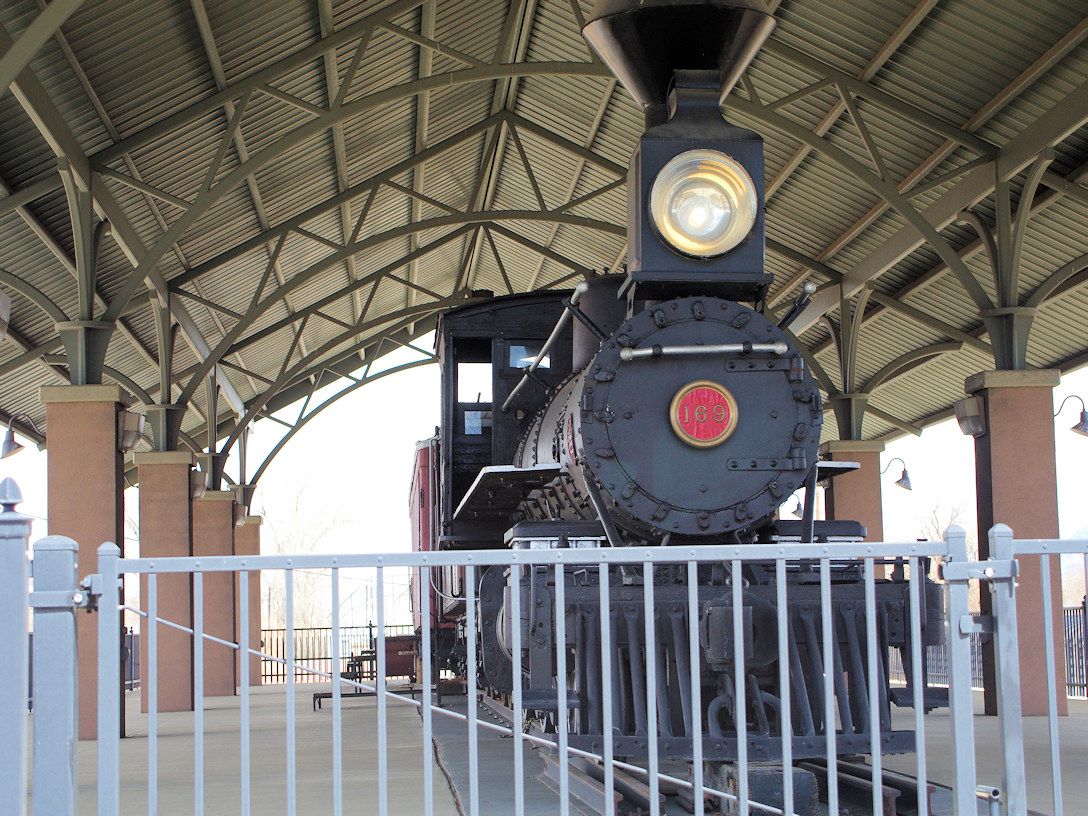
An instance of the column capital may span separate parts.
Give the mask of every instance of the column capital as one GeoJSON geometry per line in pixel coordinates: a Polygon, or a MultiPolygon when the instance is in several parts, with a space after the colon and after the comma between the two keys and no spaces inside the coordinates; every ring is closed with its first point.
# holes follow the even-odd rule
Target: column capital
{"type": "Polygon", "coordinates": [[[146,451],[144,452],[136,452],[133,457],[134,464],[138,467],[145,465],[187,465],[191,467],[195,464],[195,457],[190,451],[146,451]]]}
{"type": "Polygon", "coordinates": [[[45,405],[53,403],[113,402],[124,404],[122,389],[118,385],[101,384],[99,385],[81,385],[41,386],[39,393],[40,402],[45,405]]]}
{"type": "Polygon", "coordinates": [[[885,443],[880,440],[871,440],[867,441],[857,440],[839,440],[824,443],[820,445],[819,450],[820,455],[824,455],[864,453],[882,453],[885,449],[885,443]]]}
{"type": "Polygon", "coordinates": [[[964,387],[965,393],[973,394],[983,390],[998,388],[1044,387],[1053,388],[1059,385],[1060,379],[1060,372],[1056,369],[1039,369],[1037,370],[991,370],[980,372],[967,378],[964,387]]]}
{"type": "Polygon", "coordinates": [[[245,518],[242,526],[259,526],[263,524],[263,517],[258,515],[247,515],[245,518]]]}
{"type": "Polygon", "coordinates": [[[232,502],[235,498],[235,493],[231,490],[223,490],[217,491],[209,490],[201,497],[195,501],[222,501],[227,500],[232,502]]]}

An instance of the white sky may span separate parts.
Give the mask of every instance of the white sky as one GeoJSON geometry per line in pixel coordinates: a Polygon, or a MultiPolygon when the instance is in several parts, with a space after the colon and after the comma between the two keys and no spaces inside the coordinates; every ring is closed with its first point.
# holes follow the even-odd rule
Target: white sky
{"type": "MultiPolygon", "coordinates": [[[[263,512],[273,525],[301,490],[306,515],[318,520],[334,518],[339,522],[321,540],[316,552],[403,551],[410,549],[408,498],[415,443],[432,435],[438,420],[438,367],[431,365],[381,379],[337,402],[304,427],[276,458],[262,478],[254,500],[254,512],[263,512]]],[[[884,527],[887,540],[911,541],[921,535],[920,519],[934,508],[962,507],[963,525],[971,536],[975,531],[973,441],[960,433],[954,420],[926,429],[920,438],[908,437],[889,444],[881,463],[886,466],[896,455],[905,460],[914,489],[908,493],[892,485],[902,470],[897,462],[884,475],[884,527]]],[[[1080,404],[1072,399],[1056,422],[1060,533],[1063,538],[1088,538],[1088,502],[1084,501],[1085,467],[1088,439],[1067,430],[1079,419],[1080,404]]],[[[46,455],[29,448],[0,462],[0,477],[15,477],[25,499],[21,512],[44,519],[46,512],[46,455]]],[[[262,419],[250,440],[250,471],[254,471],[281,436],[283,427],[262,419]]],[[[1087,369],[1066,376],[1055,392],[1055,407],[1070,392],[1088,396],[1087,369]]],[[[404,576],[387,576],[393,585],[385,598],[402,614],[404,576]]],[[[405,362],[413,358],[412,352],[400,350],[386,360],[405,362]]],[[[348,578],[341,591],[344,598],[359,587],[348,578]]],[[[348,612],[367,592],[361,589],[344,608],[348,612]]],[[[47,534],[41,521],[35,523],[33,538],[47,534]]],[[[298,406],[280,412],[281,417],[294,419],[298,406]]],[[[136,503],[135,491],[127,490],[125,498],[130,507],[136,503]]],[[[227,470],[234,478],[238,466],[232,461],[227,470]]],[[[419,347],[430,348],[426,339],[419,347]]]]}

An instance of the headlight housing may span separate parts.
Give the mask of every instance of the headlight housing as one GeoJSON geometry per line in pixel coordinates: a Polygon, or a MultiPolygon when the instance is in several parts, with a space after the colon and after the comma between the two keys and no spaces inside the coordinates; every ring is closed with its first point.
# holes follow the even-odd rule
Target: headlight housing
{"type": "Polygon", "coordinates": [[[749,234],[756,219],[758,205],[755,184],[741,164],[723,153],[708,148],[686,151],[670,160],[657,175],[650,192],[650,210],[652,223],[662,238],[677,251],[687,255],[706,258],[721,255],[738,245],[749,234]]]}

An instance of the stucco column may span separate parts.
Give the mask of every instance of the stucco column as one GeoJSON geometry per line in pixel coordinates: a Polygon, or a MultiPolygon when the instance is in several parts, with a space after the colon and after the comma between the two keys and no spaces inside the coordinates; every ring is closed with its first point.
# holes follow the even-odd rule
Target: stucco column
{"type": "MultiPolygon", "coordinates": [[[[192,555],[192,509],[190,473],[195,460],[190,452],[139,452],[133,457],[139,473],[140,553],[143,558],[187,557],[192,555]]],[[[191,635],[166,625],[156,627],[157,647],[157,711],[193,711],[192,660],[193,641],[191,635]]],[[[187,627],[192,625],[191,576],[187,574],[163,574],[156,577],[157,617],[187,627]]],[[[145,619],[140,645],[141,689],[141,711],[147,712],[149,691],[148,632],[153,623],[145,619]]],[[[148,578],[145,574],[140,580],[141,607],[146,611],[149,604],[148,578]]]]}
{"type": "MultiPolygon", "coordinates": [[[[78,571],[80,579],[97,571],[97,549],[103,543],[112,542],[124,549],[123,524],[123,458],[118,448],[118,414],[123,409],[121,389],[114,385],[42,386],[39,397],[47,409],[48,534],[68,536],[78,542],[78,571]]],[[[79,704],[79,739],[96,739],[97,733],[97,617],[81,614],[77,616],[79,704]]],[[[122,734],[124,729],[122,704],[122,734]]]]}
{"type": "MultiPolygon", "coordinates": [[[[235,593],[238,606],[237,616],[240,638],[241,605],[246,604],[248,609],[249,631],[249,639],[248,648],[259,651],[261,642],[261,575],[259,571],[250,571],[248,581],[248,596],[243,598],[236,579],[235,593]]],[[[239,556],[260,556],[260,532],[263,519],[259,516],[247,516],[242,526],[235,529],[235,554],[239,556]]],[[[261,660],[258,655],[250,654],[249,661],[249,685],[254,686],[261,685],[261,660]]],[[[244,674],[241,669],[242,656],[239,654],[239,684],[245,681],[244,674]]]]}
{"type": "Polygon", "coordinates": [[[831,461],[851,461],[860,463],[858,470],[835,476],[831,481],[831,486],[825,493],[827,518],[837,520],[855,520],[866,526],[866,541],[883,541],[882,498],[880,478],[880,456],[885,447],[883,442],[843,440],[824,443],[820,448],[821,457],[831,461]]]}
{"type": "MultiPolygon", "coordinates": [[[[1055,538],[1059,536],[1052,389],[1059,384],[1060,374],[1053,370],[1033,371],[986,371],[966,379],[965,392],[981,398],[987,432],[975,438],[977,511],[980,558],[988,557],[988,530],[996,523],[1008,524],[1016,539],[1055,538]]],[[[1036,556],[1019,559],[1017,605],[1022,714],[1043,715],[1047,714],[1040,562],[1036,556]]],[[[1060,565],[1058,556],[1048,559],[1051,577],[1057,689],[1065,689],[1065,660],[1060,565]]],[[[984,645],[984,676],[986,713],[997,714],[993,643],[984,645]]],[[[991,593],[981,592],[982,612],[991,612],[991,593]]],[[[1065,693],[1058,693],[1059,713],[1066,714],[1065,693]]]]}
{"type": "MultiPolygon", "coordinates": [[[[193,557],[230,556],[234,554],[234,494],[230,491],[208,491],[205,496],[193,502],[193,557]]],[[[229,642],[235,642],[235,578],[232,572],[208,572],[203,574],[203,616],[204,632],[229,642]]],[[[223,696],[234,695],[236,690],[236,659],[234,650],[213,641],[203,640],[204,677],[203,696],[223,696]]],[[[194,605],[196,596],[194,587],[194,605]]]]}

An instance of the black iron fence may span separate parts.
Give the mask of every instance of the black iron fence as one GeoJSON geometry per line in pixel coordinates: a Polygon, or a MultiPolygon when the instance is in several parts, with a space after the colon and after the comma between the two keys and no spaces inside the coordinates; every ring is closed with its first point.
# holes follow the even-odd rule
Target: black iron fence
{"type": "MultiPolygon", "coordinates": [[[[1083,605],[1064,609],[1066,661],[1067,696],[1073,698],[1088,698],[1088,645],[1085,641],[1085,609],[1083,605]]],[[[944,643],[927,648],[927,676],[929,684],[948,685],[949,666],[946,647],[944,643]]],[[[982,635],[975,634],[971,636],[972,688],[982,689],[982,635]]],[[[899,652],[892,652],[889,676],[893,682],[907,682],[899,652]]]]}
{"type": "MultiPolygon", "coordinates": [[[[311,672],[318,671],[332,674],[332,628],[326,627],[295,629],[293,639],[296,682],[315,682],[318,678],[311,672]]],[[[261,659],[261,671],[262,685],[286,683],[285,657],[286,653],[286,629],[261,629],[262,651],[269,656],[261,659]]],[[[341,665],[337,673],[346,671],[348,659],[354,656],[373,654],[377,639],[377,627],[372,626],[343,627],[339,628],[341,665]]],[[[384,628],[386,637],[414,634],[413,625],[389,625],[384,628]]]]}

